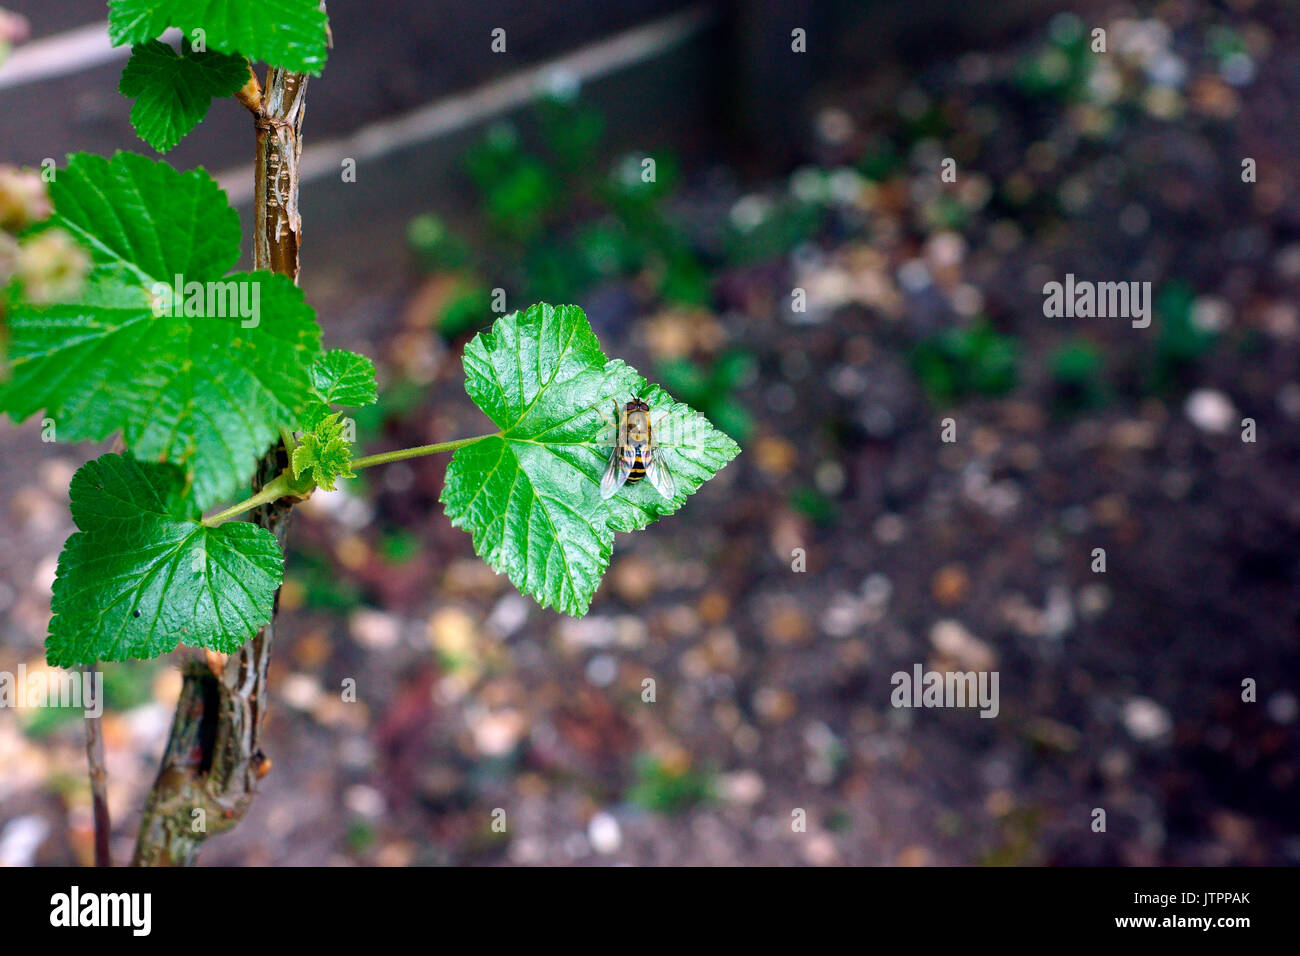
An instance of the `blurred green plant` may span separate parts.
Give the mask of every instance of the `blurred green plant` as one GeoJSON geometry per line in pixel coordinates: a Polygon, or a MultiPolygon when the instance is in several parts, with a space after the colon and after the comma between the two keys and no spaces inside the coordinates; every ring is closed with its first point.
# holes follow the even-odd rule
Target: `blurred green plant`
{"type": "Polygon", "coordinates": [[[792,490],[789,497],[789,503],[791,507],[818,526],[828,527],[837,523],[841,513],[837,504],[813,486],[803,485],[792,490]]]}
{"type": "Polygon", "coordinates": [[[397,529],[386,532],[380,539],[378,551],[387,563],[399,565],[409,563],[421,554],[422,546],[419,537],[411,532],[404,529],[397,529]]]}
{"type": "Polygon", "coordinates": [[[464,241],[449,231],[441,219],[431,214],[422,214],[411,220],[407,229],[407,238],[422,267],[429,271],[459,269],[466,265],[470,257],[468,247],[464,241]]]}
{"type": "Polygon", "coordinates": [[[433,318],[433,324],[443,339],[449,342],[485,327],[491,312],[491,289],[472,264],[473,258],[469,245],[461,238],[450,231],[441,219],[431,214],[421,214],[408,223],[407,239],[421,268],[427,272],[450,274],[454,279],[454,285],[450,293],[443,298],[433,318]]]}
{"type": "Polygon", "coordinates": [[[853,818],[849,810],[843,807],[832,807],[826,814],[825,823],[826,829],[833,833],[847,833],[852,830],[853,818]]]}
{"type": "Polygon", "coordinates": [[[910,145],[925,139],[941,139],[951,131],[951,126],[940,105],[932,101],[927,100],[923,108],[912,115],[902,117],[903,142],[910,145]]]}
{"type": "Polygon", "coordinates": [[[700,410],[718,427],[744,444],[752,434],[754,422],[746,403],[736,397],[736,392],[751,383],[757,375],[757,362],[753,354],[745,350],[733,349],[720,354],[707,368],[688,358],[674,358],[658,364],[658,375],[667,388],[688,404],[700,410]]]}
{"type": "Polygon", "coordinates": [[[1198,327],[1193,321],[1192,314],[1197,292],[1187,281],[1173,280],[1161,288],[1156,297],[1155,308],[1159,325],[1154,362],[1150,377],[1152,390],[1160,394],[1168,394],[1186,385],[1188,374],[1198,360],[1210,351],[1217,337],[1214,333],[1198,327]]]}
{"type": "Polygon", "coordinates": [[[436,326],[440,334],[445,340],[450,341],[485,328],[489,323],[492,290],[476,276],[466,276],[460,280],[455,289],[446,301],[436,320],[436,326]]]}
{"type": "Polygon", "coordinates": [[[381,433],[386,423],[403,421],[419,406],[425,394],[425,390],[421,385],[406,379],[399,379],[388,384],[378,392],[378,401],[369,405],[353,409],[351,415],[359,432],[374,434],[381,433]]]}
{"type": "Polygon", "coordinates": [[[355,819],[348,823],[345,836],[345,843],[349,852],[356,855],[364,854],[375,845],[378,835],[374,826],[365,820],[355,819]]]}
{"type": "Polygon", "coordinates": [[[1034,98],[1076,101],[1086,99],[1088,82],[1095,60],[1091,48],[1091,36],[1077,16],[1065,14],[1054,18],[1049,38],[1034,50],[1023,55],[1015,68],[1013,82],[1021,93],[1034,98]]]}
{"type": "Polygon", "coordinates": [[[671,765],[650,755],[640,755],[634,763],[635,780],[627,794],[627,801],[656,813],[671,815],[683,813],[698,804],[710,800],[715,792],[710,774],[686,764],[671,765]]]}
{"type": "Polygon", "coordinates": [[[557,166],[567,173],[578,173],[587,170],[603,138],[605,127],[604,119],[598,111],[580,102],[575,92],[571,94],[551,94],[537,100],[535,113],[541,135],[557,166]]]}
{"type": "Polygon", "coordinates": [[[1012,337],[1000,335],[986,321],[967,328],[948,330],[924,341],[913,349],[911,357],[913,368],[926,392],[933,401],[945,402],[976,395],[997,396],[1011,391],[1018,382],[1018,345],[1012,337]]]}
{"type": "Polygon", "coordinates": [[[1208,52],[1220,62],[1232,56],[1245,55],[1249,54],[1249,45],[1241,32],[1226,24],[1220,24],[1209,27],[1205,35],[1205,45],[1208,52]]]}
{"type": "Polygon", "coordinates": [[[728,262],[734,265],[749,265],[778,258],[813,238],[821,228],[825,217],[825,206],[819,203],[804,201],[794,197],[785,197],[775,202],[756,204],[751,219],[737,222],[734,214],[728,225],[724,240],[724,249],[728,262]]]}
{"type": "MultiPolygon", "coordinates": [[[[570,94],[541,96],[528,119],[537,130],[537,148],[526,142],[514,124],[499,124],[464,154],[463,165],[479,196],[481,217],[494,239],[487,257],[513,271],[518,293],[529,299],[567,299],[601,281],[622,276],[647,275],[662,299],[699,305],[708,302],[710,274],[678,221],[665,210],[680,181],[679,165],[673,155],[657,150],[653,156],[629,155],[613,160],[599,154],[606,124],[602,116],[570,94]]],[[[464,271],[467,300],[488,286],[482,278],[489,265],[472,261],[467,244],[450,234],[438,218],[424,214],[411,221],[407,236],[422,267],[430,271],[464,271]]],[[[449,303],[436,323],[446,338],[472,330],[463,317],[470,311],[460,302],[449,303]]]]}
{"type": "Polygon", "coordinates": [[[1093,343],[1080,338],[1073,338],[1054,351],[1050,359],[1050,366],[1053,384],[1053,401],[1058,411],[1068,413],[1102,406],[1109,400],[1104,378],[1104,360],[1101,350],[1093,343]]]}
{"type": "Polygon", "coordinates": [[[483,141],[467,150],[463,165],[479,192],[483,216],[490,226],[506,238],[519,242],[528,242],[541,232],[546,214],[557,200],[556,179],[542,160],[524,151],[514,125],[503,123],[493,127],[483,141]]]}
{"type": "Polygon", "coordinates": [[[933,228],[952,230],[963,234],[970,226],[972,219],[971,211],[964,203],[954,196],[942,193],[925,207],[927,221],[933,228]]]}
{"type": "Polygon", "coordinates": [[[339,574],[328,559],[320,554],[299,548],[294,550],[294,571],[286,575],[286,580],[294,582],[301,592],[305,606],[315,609],[346,613],[358,608],[362,602],[359,588],[349,576],[339,574]]]}
{"type": "Polygon", "coordinates": [[[902,157],[891,138],[884,136],[878,136],[871,141],[866,150],[857,162],[857,167],[863,176],[874,182],[884,181],[902,167],[902,157]]]}

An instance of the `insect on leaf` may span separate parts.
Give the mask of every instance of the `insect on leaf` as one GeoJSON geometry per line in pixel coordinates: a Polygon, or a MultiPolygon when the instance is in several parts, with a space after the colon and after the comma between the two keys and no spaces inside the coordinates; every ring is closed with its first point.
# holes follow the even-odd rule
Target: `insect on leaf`
{"type": "Polygon", "coordinates": [[[282,576],[282,554],[273,534],[248,522],[231,521],[212,528],[184,517],[184,474],[173,465],[139,462],[128,456],[109,454],[86,463],[74,475],[70,490],[72,515],[79,531],[69,537],[58,560],[47,646],[47,660],[56,666],[157,657],[181,644],[227,652],[237,649],[271,619],[274,595],[282,576]]]}
{"type": "Polygon", "coordinates": [[[621,361],[607,359],[580,307],[540,305],[502,318],[465,348],[466,392],[501,430],[501,434],[457,450],[451,462],[441,499],[453,525],[470,531],[477,554],[541,604],[575,615],[585,614],[611,557],[615,531],[635,531],[683,506],[685,500],[739,452],[739,447],[694,410],[677,402],[621,361]],[[648,402],[664,463],[673,476],[677,492],[667,500],[646,481],[624,487],[610,499],[600,497],[600,482],[611,452],[610,430],[602,418],[635,394],[648,402]]]}

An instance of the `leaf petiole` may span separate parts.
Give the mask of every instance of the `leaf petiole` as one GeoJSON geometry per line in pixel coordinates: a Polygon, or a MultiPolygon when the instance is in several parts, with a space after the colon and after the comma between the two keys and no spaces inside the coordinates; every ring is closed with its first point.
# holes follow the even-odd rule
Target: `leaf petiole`
{"type": "Polygon", "coordinates": [[[214,527],[230,519],[259,506],[273,501],[288,494],[301,494],[304,490],[294,482],[291,472],[287,468],[254,495],[220,512],[202,520],[203,526],[214,527]]]}
{"type": "MultiPolygon", "coordinates": [[[[254,495],[202,520],[203,526],[214,527],[255,508],[287,495],[304,496],[317,488],[315,483],[295,481],[290,469],[286,469],[254,495]]],[[[502,434],[502,432],[483,435],[430,445],[407,448],[354,459],[349,466],[354,470],[422,456],[455,450],[502,434]]]]}
{"type": "Polygon", "coordinates": [[[499,432],[430,445],[407,448],[354,459],[350,467],[354,470],[427,455],[456,450],[489,438],[500,437],[503,433],[499,432]]]}

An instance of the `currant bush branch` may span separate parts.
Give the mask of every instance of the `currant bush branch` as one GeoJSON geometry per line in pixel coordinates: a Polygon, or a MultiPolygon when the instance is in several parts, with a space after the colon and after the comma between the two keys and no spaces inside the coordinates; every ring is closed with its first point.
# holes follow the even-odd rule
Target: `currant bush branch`
{"type": "MultiPolygon", "coordinates": [[[[296,480],[287,467],[255,494],[225,509],[202,520],[202,524],[208,527],[214,527],[265,504],[273,502],[281,498],[305,498],[317,489],[317,484],[310,480],[296,480]]],[[[351,469],[366,468],[403,460],[456,450],[489,438],[501,436],[501,432],[494,433],[423,446],[416,446],[354,459],[351,463],[351,469]]],[[[292,452],[292,437],[287,435],[283,439],[287,449],[292,452]]]]}

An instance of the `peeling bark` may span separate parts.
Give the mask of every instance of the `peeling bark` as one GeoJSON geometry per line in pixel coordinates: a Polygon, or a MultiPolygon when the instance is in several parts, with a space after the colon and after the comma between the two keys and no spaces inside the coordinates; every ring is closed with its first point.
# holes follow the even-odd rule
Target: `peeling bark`
{"type": "MultiPolygon", "coordinates": [[[[268,764],[260,745],[268,699],[267,675],[280,594],[276,593],[272,621],[236,654],[223,661],[220,655],[190,659],[184,666],[183,685],[159,772],[146,801],[132,864],[139,866],[193,866],[205,839],[234,827],[245,816],[268,764]]],[[[307,76],[272,67],[254,117],[257,147],[254,249],[254,269],[275,271],[297,281],[302,226],[298,208],[298,173],[307,76]]],[[[283,548],[292,501],[281,499],[253,510],[250,520],[273,533],[283,548]]],[[[279,442],[259,461],[254,492],[280,474],[288,464],[285,446],[279,442]]]]}

